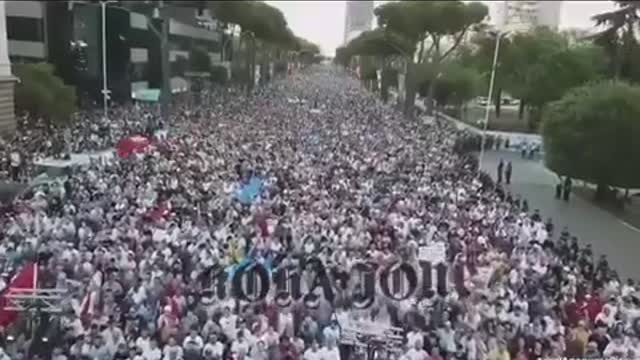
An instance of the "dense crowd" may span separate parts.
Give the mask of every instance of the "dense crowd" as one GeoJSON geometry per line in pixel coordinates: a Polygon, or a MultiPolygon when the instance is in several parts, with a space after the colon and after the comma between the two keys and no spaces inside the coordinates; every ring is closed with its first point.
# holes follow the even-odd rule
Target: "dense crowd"
{"type": "MultiPolygon", "coordinates": [[[[553,357],[640,357],[638,294],[632,281],[623,283],[603,258],[595,259],[590,247],[581,248],[565,228],[560,231],[483,173],[478,176],[476,160],[466,153],[477,149],[478,139],[443,122],[426,123],[406,119],[363,90],[357,82],[334,68],[316,67],[265,86],[249,97],[238,91],[220,92],[203,104],[174,108],[169,139],[155,143],[154,151],[129,158],[98,161],[73,174],[60,198],[40,194],[0,218],[0,245],[6,285],[21,265],[37,256],[41,269],[39,287],[67,290],[61,302],[63,313],[47,317],[49,332],[23,331],[28,324],[22,321],[4,330],[3,353],[12,359],[46,357],[51,350],[53,359],[133,359],[137,360],[236,359],[244,360],[283,359],[326,360],[370,358],[414,360],[435,359],[499,360],[553,357]],[[231,297],[220,299],[211,274],[247,260],[269,262],[271,268],[298,267],[311,256],[320,258],[336,280],[334,301],[319,296],[311,305],[300,299],[281,305],[272,290],[263,301],[251,302],[231,297]],[[348,274],[358,258],[383,266],[399,260],[415,265],[422,245],[445,243],[449,285],[446,291],[421,290],[402,302],[378,295],[372,307],[357,310],[352,307],[359,283],[348,274]],[[344,343],[344,330],[368,326],[402,329],[402,343],[385,347],[364,336],[359,344],[344,343]],[[264,182],[258,197],[250,202],[240,201],[238,194],[256,177],[264,182]]],[[[303,273],[302,290],[312,289],[312,281],[303,273]]],[[[112,138],[94,140],[113,143],[123,133],[113,133],[112,138]]],[[[133,110],[124,108],[120,113],[125,120],[133,110]]]]}
{"type": "MultiPolygon", "coordinates": [[[[6,140],[0,139],[0,180],[27,181],[38,171],[34,164],[47,158],[64,159],[71,153],[90,153],[102,151],[116,146],[119,140],[129,135],[145,133],[152,127],[157,128],[163,125],[159,119],[159,106],[154,103],[137,102],[129,104],[110,107],[106,118],[103,110],[94,108],[82,110],[72,114],[69,124],[59,124],[49,123],[40,117],[35,117],[27,113],[17,116],[17,129],[14,135],[6,140]]],[[[183,94],[177,98],[176,105],[185,103],[186,98],[183,94]]]]}

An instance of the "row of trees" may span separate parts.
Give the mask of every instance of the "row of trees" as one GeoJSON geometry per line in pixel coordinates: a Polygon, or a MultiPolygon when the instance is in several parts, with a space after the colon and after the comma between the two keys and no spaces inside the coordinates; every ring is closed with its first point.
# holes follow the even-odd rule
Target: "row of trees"
{"type": "MultiPolygon", "coordinates": [[[[551,102],[559,99],[570,89],[604,77],[606,66],[604,53],[601,48],[590,42],[575,41],[562,34],[543,27],[529,32],[504,36],[501,40],[499,61],[495,79],[493,102],[496,108],[496,116],[500,116],[501,99],[505,92],[520,100],[519,116],[521,120],[526,112],[530,130],[534,131],[538,129],[545,106],[551,102]]],[[[464,66],[480,73],[484,71],[482,84],[488,84],[488,78],[492,63],[498,34],[489,32],[478,32],[474,38],[470,46],[460,50],[459,60],[464,66]]],[[[486,93],[486,85],[481,88],[481,93],[486,93]]]]}
{"type": "MultiPolygon", "coordinates": [[[[276,74],[286,72],[289,61],[307,64],[320,60],[320,50],[317,45],[294,35],[281,11],[261,1],[188,1],[186,2],[169,2],[176,6],[203,7],[207,6],[222,24],[221,30],[234,34],[239,33],[239,47],[232,52],[240,56],[234,56],[234,80],[245,84],[249,92],[255,84],[256,67],[260,65],[261,72],[260,79],[268,82],[270,73],[269,69],[271,63],[276,74]]],[[[22,64],[14,66],[14,73],[20,80],[15,90],[16,108],[18,112],[27,112],[35,116],[45,118],[51,123],[63,123],[69,121],[72,113],[76,111],[77,97],[73,86],[65,85],[62,79],[57,76],[53,66],[44,62],[34,64],[22,64]]],[[[225,83],[231,75],[223,66],[213,65],[207,50],[199,47],[192,47],[188,59],[178,57],[170,68],[172,75],[183,76],[186,72],[205,73],[210,74],[210,79],[219,83],[225,83]]],[[[234,45],[232,37],[228,44],[220,44],[226,47],[234,45]]]]}
{"type": "Polygon", "coordinates": [[[319,56],[320,50],[318,46],[294,35],[288,25],[284,16],[280,10],[261,1],[216,1],[208,3],[213,13],[227,31],[240,34],[239,45],[236,53],[241,61],[235,62],[233,72],[236,78],[246,84],[247,91],[251,91],[255,83],[256,69],[260,66],[260,80],[268,80],[269,74],[269,65],[275,62],[274,68],[281,70],[286,69],[286,62],[295,61],[311,62],[319,56]]]}
{"type": "MultiPolygon", "coordinates": [[[[444,90],[450,88],[444,75],[449,74],[459,77],[452,82],[460,82],[459,74],[451,70],[448,60],[454,58],[457,50],[470,32],[475,30],[487,16],[488,8],[480,2],[444,1],[417,2],[413,1],[399,1],[387,3],[376,8],[375,13],[379,27],[375,30],[365,32],[344,47],[336,50],[336,62],[346,65],[350,64],[354,57],[374,57],[384,73],[388,73],[390,68],[394,68],[405,73],[405,92],[404,110],[406,114],[411,114],[417,91],[423,90],[429,113],[433,110],[438,89],[437,84],[442,84],[439,91],[440,98],[452,99],[457,97],[444,90]]],[[[474,77],[464,80],[465,84],[473,82],[476,74],[466,73],[474,77]]],[[[386,81],[381,92],[386,99],[386,81]]]]}
{"type": "Polygon", "coordinates": [[[361,78],[369,85],[376,77],[376,70],[381,70],[383,79],[380,89],[372,86],[386,100],[387,87],[395,85],[393,81],[385,81],[385,74],[393,74],[393,70],[405,73],[404,108],[408,115],[412,112],[416,91],[424,97],[429,112],[436,106],[462,106],[472,98],[487,93],[497,36],[502,36],[493,97],[496,115],[500,116],[501,97],[506,93],[520,100],[519,118],[526,118],[532,132],[541,130],[544,137],[548,165],[559,174],[587,180],[598,185],[597,195],[602,198],[610,186],[630,188],[640,187],[640,173],[634,165],[640,162],[640,109],[637,104],[640,99],[640,88],[634,85],[640,81],[640,51],[640,3],[631,1],[616,1],[616,10],[593,17],[595,24],[605,29],[591,37],[577,38],[543,27],[528,32],[499,35],[483,22],[487,14],[487,8],[479,3],[456,1],[436,1],[430,2],[396,1],[379,6],[375,11],[379,28],[364,33],[336,51],[335,62],[348,67],[359,67],[361,78]]]}

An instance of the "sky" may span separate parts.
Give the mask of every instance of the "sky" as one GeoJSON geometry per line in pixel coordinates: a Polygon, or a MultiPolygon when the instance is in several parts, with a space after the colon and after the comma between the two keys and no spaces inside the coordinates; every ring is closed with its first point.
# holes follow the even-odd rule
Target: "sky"
{"type": "MultiPolygon", "coordinates": [[[[319,45],[324,55],[332,55],[337,47],[343,44],[344,36],[344,28],[346,1],[266,1],[267,3],[280,9],[286,17],[290,27],[295,34],[319,45]]],[[[610,1],[563,1],[561,13],[561,28],[592,28],[593,22],[589,19],[592,15],[613,9],[614,4],[610,1]]],[[[491,8],[498,6],[503,1],[481,1],[491,8]]],[[[376,7],[387,1],[375,1],[376,7]]]]}

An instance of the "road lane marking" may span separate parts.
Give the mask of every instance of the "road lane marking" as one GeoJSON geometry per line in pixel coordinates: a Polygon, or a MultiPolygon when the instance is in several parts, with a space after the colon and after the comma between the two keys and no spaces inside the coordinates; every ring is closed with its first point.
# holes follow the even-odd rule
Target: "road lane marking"
{"type": "Polygon", "coordinates": [[[624,226],[638,233],[640,233],[640,229],[622,220],[618,219],[618,223],[619,222],[624,226]]]}

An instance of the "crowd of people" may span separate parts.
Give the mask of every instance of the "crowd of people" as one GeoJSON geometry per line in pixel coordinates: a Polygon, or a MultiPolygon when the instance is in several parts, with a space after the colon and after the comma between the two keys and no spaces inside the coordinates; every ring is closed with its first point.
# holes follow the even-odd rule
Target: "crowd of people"
{"type": "MultiPolygon", "coordinates": [[[[59,314],[42,314],[36,323],[26,316],[3,331],[3,355],[10,358],[171,360],[204,359],[272,360],[425,359],[505,360],[568,356],[577,358],[640,357],[640,301],[634,282],[621,280],[604,257],[598,258],[565,229],[557,229],[523,201],[477,170],[477,161],[469,154],[479,143],[477,138],[442,121],[430,123],[405,119],[337,68],[317,66],[268,84],[249,96],[236,89],[220,91],[199,105],[173,107],[168,138],[155,143],[152,151],[127,158],[97,161],[71,175],[59,200],[43,194],[15,204],[0,220],[0,251],[5,287],[21,266],[36,258],[40,267],[38,287],[64,290],[59,314]],[[252,302],[231,296],[221,299],[213,280],[218,269],[231,269],[246,260],[268,262],[271,268],[298,267],[312,256],[321,259],[335,280],[335,298],[317,297],[312,304],[298,298],[281,304],[273,290],[263,300],[252,302]],[[401,261],[415,266],[421,247],[439,243],[446,245],[447,291],[423,289],[399,302],[378,294],[371,308],[353,308],[360,283],[349,274],[356,259],[382,266],[401,261]],[[401,345],[360,337],[361,344],[344,344],[342,331],[359,327],[401,328],[401,345]],[[256,198],[243,202],[237,194],[256,177],[264,184],[256,198]]],[[[100,146],[114,143],[124,132],[118,131],[104,139],[93,130],[82,138],[100,146]]],[[[312,277],[303,272],[302,290],[315,292],[312,277]]],[[[132,108],[122,108],[116,123],[131,121],[132,108]]]]}
{"type": "Polygon", "coordinates": [[[0,139],[0,180],[25,182],[35,175],[38,169],[33,164],[46,158],[65,159],[72,153],[90,153],[102,151],[114,147],[120,139],[129,135],[147,132],[150,125],[157,127],[162,124],[149,124],[159,117],[158,105],[150,103],[139,102],[137,103],[111,107],[106,118],[102,109],[85,109],[73,114],[68,124],[49,124],[42,118],[36,118],[28,114],[22,114],[17,117],[17,129],[14,135],[7,140],[0,139]]]}

